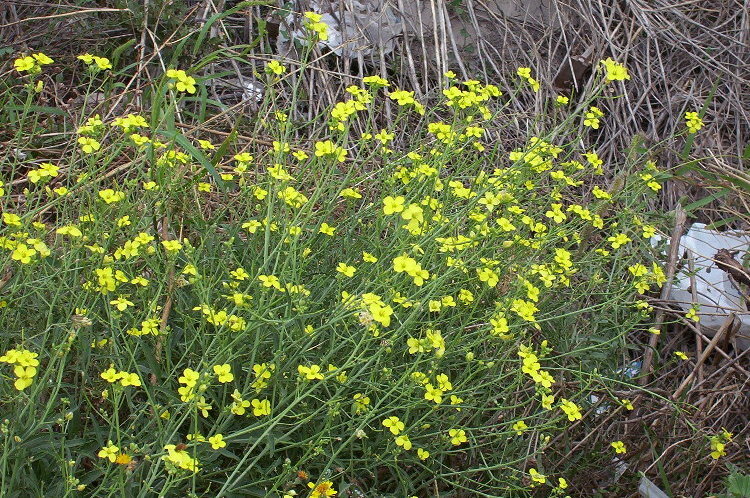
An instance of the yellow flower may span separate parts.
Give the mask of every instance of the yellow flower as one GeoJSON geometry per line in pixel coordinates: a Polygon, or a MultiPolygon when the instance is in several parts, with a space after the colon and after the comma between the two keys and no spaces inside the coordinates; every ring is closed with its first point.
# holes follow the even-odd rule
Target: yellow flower
{"type": "Polygon", "coordinates": [[[164,449],[168,452],[160,458],[167,461],[180,468],[194,472],[198,472],[199,470],[198,461],[190,456],[188,452],[184,450],[178,450],[175,444],[165,445],[164,449]]]}
{"type": "Polygon", "coordinates": [[[161,241],[161,243],[166,251],[169,253],[175,253],[182,249],[182,245],[179,241],[175,240],[163,240],[165,241],[161,241]]]}
{"type": "Polygon", "coordinates": [[[389,98],[396,101],[399,106],[403,106],[415,103],[414,95],[414,91],[396,90],[389,93],[389,98]]]}
{"type": "Polygon", "coordinates": [[[531,69],[528,67],[519,67],[517,70],[517,75],[525,79],[531,77],[531,69]]]}
{"type": "Polygon", "coordinates": [[[121,191],[116,191],[112,189],[105,189],[98,192],[99,197],[107,204],[112,204],[120,201],[125,198],[125,193],[121,191]]]}
{"type": "Polygon", "coordinates": [[[526,423],[525,422],[521,420],[513,424],[512,429],[517,432],[515,433],[518,435],[522,435],[528,427],[526,423]]]}
{"type": "Polygon", "coordinates": [[[37,252],[35,249],[27,247],[24,243],[19,243],[15,248],[11,255],[12,259],[18,261],[23,264],[29,264],[32,258],[37,252]]]}
{"type": "Polygon", "coordinates": [[[43,53],[39,52],[31,55],[19,58],[14,61],[14,67],[19,72],[27,72],[30,74],[36,74],[41,72],[41,66],[53,63],[54,61],[43,53]]]}
{"type": "Polygon", "coordinates": [[[115,383],[121,378],[121,374],[117,372],[112,366],[100,374],[102,378],[110,383],[115,383]]]}
{"type": "Polygon", "coordinates": [[[596,198],[603,199],[607,200],[612,198],[611,194],[603,190],[600,187],[596,186],[592,189],[592,193],[596,198]]]}
{"type": "Polygon", "coordinates": [[[346,188],[341,191],[339,195],[342,197],[347,198],[354,199],[358,199],[362,198],[362,196],[356,189],[350,188],[346,188]]]}
{"type": "Polygon", "coordinates": [[[38,370],[33,366],[26,366],[26,367],[17,364],[14,368],[14,373],[17,378],[14,383],[14,387],[18,390],[21,391],[25,389],[31,385],[36,374],[38,370]]]}
{"type": "Polygon", "coordinates": [[[234,394],[233,392],[232,397],[235,401],[231,404],[231,412],[236,415],[242,415],[246,412],[246,408],[251,407],[251,401],[242,399],[242,398],[238,390],[235,389],[234,394]]]}
{"type": "Polygon", "coordinates": [[[632,241],[627,235],[621,233],[614,236],[607,237],[607,241],[610,242],[613,249],[617,249],[622,246],[632,241]]]}
{"type": "Polygon", "coordinates": [[[687,312],[685,316],[685,318],[698,322],[700,321],[700,317],[698,314],[698,305],[693,305],[687,312]]]}
{"type": "Polygon", "coordinates": [[[403,196],[391,197],[393,196],[388,196],[383,199],[384,208],[383,209],[384,214],[389,215],[402,212],[404,209],[404,200],[405,200],[403,196]]]}
{"type": "Polygon", "coordinates": [[[309,155],[305,152],[301,150],[299,150],[292,152],[292,154],[298,161],[304,161],[304,160],[309,158],[309,155]]]}
{"type": "Polygon", "coordinates": [[[305,12],[304,15],[305,19],[304,26],[314,34],[321,40],[324,41],[328,40],[328,25],[321,21],[322,19],[322,15],[314,12],[305,12]]]}
{"type": "Polygon", "coordinates": [[[299,375],[303,377],[307,380],[323,380],[324,378],[321,372],[321,366],[314,364],[309,367],[302,365],[298,365],[298,371],[299,375]]]}
{"type": "Polygon", "coordinates": [[[710,454],[713,459],[718,459],[721,457],[726,455],[725,447],[725,443],[711,441],[711,448],[712,450],[710,454]]]}
{"type": "Polygon", "coordinates": [[[26,56],[18,58],[14,61],[14,65],[15,69],[19,72],[28,72],[33,73],[38,72],[38,67],[34,58],[30,56],[26,56]]]}
{"type": "Polygon", "coordinates": [[[129,300],[123,296],[120,296],[116,299],[110,301],[110,304],[116,307],[120,311],[124,311],[130,306],[134,306],[134,303],[129,300]]]}
{"type": "Polygon", "coordinates": [[[272,60],[266,64],[266,71],[276,75],[281,75],[288,69],[276,60],[272,60]]]}
{"type": "Polygon", "coordinates": [[[175,88],[179,92],[186,92],[192,94],[196,92],[195,84],[196,80],[186,74],[184,70],[169,69],[166,73],[167,77],[176,81],[169,81],[169,88],[175,88]]]}
{"type": "Polygon", "coordinates": [[[337,272],[341,273],[347,277],[353,277],[357,269],[353,266],[347,265],[346,263],[340,262],[337,267],[336,270],[337,272]]]}
{"type": "Polygon", "coordinates": [[[325,141],[319,141],[315,143],[315,156],[320,157],[327,156],[331,156],[336,158],[338,162],[345,162],[347,154],[346,150],[340,147],[335,145],[331,140],[327,140],[325,141]]]}
{"type": "Polygon", "coordinates": [[[402,434],[398,436],[397,436],[395,440],[395,441],[397,445],[402,447],[406,450],[410,450],[412,448],[412,444],[407,434],[402,434]]]}
{"type": "Polygon", "coordinates": [[[390,430],[393,435],[399,435],[400,432],[404,430],[405,426],[403,422],[396,416],[391,416],[384,420],[383,419],[382,425],[390,430]]]}
{"type": "Polygon", "coordinates": [[[138,387],[142,385],[141,381],[136,373],[120,372],[121,379],[120,380],[121,385],[126,387],[129,386],[133,386],[138,387]]]}
{"type": "Polygon", "coordinates": [[[21,219],[19,216],[13,213],[4,212],[2,215],[2,219],[3,223],[9,226],[22,226],[21,219]]]}
{"type": "Polygon", "coordinates": [[[727,455],[725,450],[726,444],[732,441],[733,434],[725,430],[727,429],[722,429],[722,432],[710,438],[711,450],[712,450],[710,454],[712,458],[716,460],[721,457],[727,455]]]}
{"type": "Polygon", "coordinates": [[[564,413],[568,416],[569,421],[573,421],[582,419],[582,415],[579,407],[575,403],[568,400],[562,397],[560,407],[564,413]]]}
{"type": "Polygon", "coordinates": [[[499,277],[495,271],[490,268],[483,268],[479,269],[476,269],[476,272],[480,280],[480,281],[484,282],[491,288],[495,287],[499,281],[499,277]]]}
{"type": "Polygon", "coordinates": [[[363,83],[370,86],[381,87],[389,86],[389,82],[385,79],[376,75],[371,76],[363,77],[363,83]]]}
{"type": "Polygon", "coordinates": [[[213,449],[216,450],[227,446],[226,440],[225,442],[222,434],[217,434],[208,438],[208,441],[213,449]]]}
{"type": "Polygon", "coordinates": [[[442,400],[443,391],[439,388],[434,387],[430,382],[425,385],[425,392],[424,397],[426,400],[435,402],[437,404],[441,404],[442,400]]]}
{"type": "Polygon", "coordinates": [[[226,383],[230,382],[234,380],[234,376],[231,371],[231,365],[227,364],[223,364],[221,365],[214,365],[213,368],[214,373],[216,374],[220,383],[226,383]]]}
{"type": "Polygon", "coordinates": [[[619,63],[608,57],[608,58],[599,62],[604,65],[606,73],[605,74],[605,81],[629,80],[630,76],[625,66],[619,63]]]}
{"type": "Polygon", "coordinates": [[[366,412],[371,402],[370,398],[361,393],[356,393],[353,397],[353,406],[354,412],[358,414],[366,412]]]}
{"type": "Polygon", "coordinates": [[[183,375],[178,378],[178,382],[184,384],[191,387],[196,385],[198,380],[200,376],[200,373],[189,368],[183,370],[183,375]]]}
{"type": "Polygon", "coordinates": [[[98,453],[98,457],[108,459],[113,463],[117,462],[116,461],[119,450],[119,447],[115,446],[110,440],[107,446],[103,447],[98,453]]]}
{"type": "Polygon", "coordinates": [[[201,414],[204,418],[208,417],[208,413],[211,409],[212,411],[212,406],[208,403],[206,402],[205,397],[201,396],[196,404],[196,409],[201,412],[201,414]]]}
{"type": "Polygon", "coordinates": [[[457,446],[467,441],[467,438],[464,429],[450,429],[448,433],[452,444],[457,446]]]}
{"type": "Polygon", "coordinates": [[[271,408],[270,401],[266,399],[262,400],[257,399],[253,399],[251,402],[253,409],[253,414],[258,417],[262,416],[271,415],[271,408]]]}
{"type": "Polygon", "coordinates": [[[256,220],[251,220],[247,222],[246,222],[241,225],[241,228],[247,230],[249,233],[254,234],[262,225],[263,224],[256,220]]]}
{"type": "Polygon", "coordinates": [[[260,280],[263,286],[268,288],[272,287],[278,290],[282,290],[281,284],[279,279],[275,276],[271,275],[259,275],[258,279],[260,280]]]}
{"type": "Polygon", "coordinates": [[[696,133],[705,125],[697,112],[686,112],[685,115],[686,125],[688,129],[689,133],[696,133]]]}
{"type": "Polygon", "coordinates": [[[610,446],[614,449],[617,454],[623,454],[627,452],[625,444],[621,441],[615,441],[610,444],[610,446]]]}
{"type": "Polygon", "coordinates": [[[40,165],[39,169],[31,170],[28,174],[29,181],[35,184],[44,179],[58,176],[58,167],[50,163],[45,162],[40,165]]]}
{"type": "Polygon", "coordinates": [[[426,460],[430,455],[429,451],[426,450],[418,447],[417,451],[417,455],[420,459],[421,460],[426,460]]]}
{"type": "Polygon", "coordinates": [[[675,351],[674,354],[676,357],[682,360],[688,360],[688,357],[684,352],[680,351],[675,351]]]}
{"type": "Polygon", "coordinates": [[[90,137],[79,137],[78,142],[82,149],[84,153],[89,154],[100,149],[101,145],[98,141],[90,137]]]}
{"type": "Polygon", "coordinates": [[[337,491],[333,487],[332,481],[323,481],[323,482],[316,484],[308,481],[308,487],[312,490],[309,498],[316,498],[333,496],[337,494],[337,491]]]}
{"type": "Polygon", "coordinates": [[[336,228],[331,226],[324,222],[323,222],[319,229],[319,233],[321,233],[329,236],[333,236],[336,229],[336,228]]]}
{"type": "Polygon", "coordinates": [[[585,115],[584,126],[590,127],[593,129],[598,129],[600,126],[600,118],[604,116],[604,114],[598,107],[592,106],[589,110],[585,115]]]}
{"type": "Polygon", "coordinates": [[[546,483],[546,476],[543,476],[545,475],[539,473],[535,468],[530,468],[529,472],[532,482],[542,484],[546,483]]]}

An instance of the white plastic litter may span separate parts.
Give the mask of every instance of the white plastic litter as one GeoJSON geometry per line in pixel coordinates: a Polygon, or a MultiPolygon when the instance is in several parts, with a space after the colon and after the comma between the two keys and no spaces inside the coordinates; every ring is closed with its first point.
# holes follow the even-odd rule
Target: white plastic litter
{"type": "Polygon", "coordinates": [[[638,490],[640,497],[645,498],[668,498],[668,495],[665,493],[651,481],[644,476],[640,479],[638,490]]]}
{"type": "MultiPolygon", "coordinates": [[[[318,41],[319,45],[330,50],[338,56],[346,56],[354,58],[358,56],[369,56],[381,53],[388,54],[393,51],[397,38],[402,32],[402,21],[400,16],[391,4],[382,0],[351,0],[346,2],[342,11],[338,1],[326,0],[309,2],[310,9],[322,15],[321,21],[328,26],[328,39],[318,41]]],[[[296,40],[303,44],[307,43],[308,34],[303,27],[300,17],[290,13],[286,18],[287,25],[296,27],[288,33],[284,26],[280,29],[277,48],[280,54],[285,54],[293,48],[289,40],[296,40]]]]}
{"type": "Polygon", "coordinates": [[[253,80],[245,79],[240,84],[243,90],[243,101],[252,101],[256,103],[262,101],[264,94],[264,90],[263,86],[259,83],[253,80]]]}
{"type": "MultiPolygon", "coordinates": [[[[738,288],[738,284],[732,280],[728,273],[719,269],[713,259],[714,255],[721,249],[738,252],[735,259],[742,262],[750,246],[750,235],[744,232],[736,231],[721,232],[706,229],[706,225],[696,222],[680,240],[681,257],[692,259],[695,273],[696,294],[700,308],[698,312],[702,330],[708,336],[713,337],[730,313],[735,312],[741,324],[735,339],[737,349],[742,350],[750,349],[750,316],[745,299],[738,288]]],[[[685,264],[676,275],[671,291],[671,300],[677,301],[686,312],[690,309],[693,298],[690,287],[691,283],[689,266],[685,264]]],[[[653,244],[658,239],[652,239],[653,244]]]]}

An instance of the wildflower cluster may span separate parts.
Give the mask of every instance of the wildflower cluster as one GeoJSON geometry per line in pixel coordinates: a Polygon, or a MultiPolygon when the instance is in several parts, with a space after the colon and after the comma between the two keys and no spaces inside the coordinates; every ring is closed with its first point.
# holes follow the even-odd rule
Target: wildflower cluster
{"type": "Polygon", "coordinates": [[[130,373],[126,371],[117,371],[112,365],[109,368],[100,374],[101,378],[110,383],[115,383],[119,382],[122,387],[133,386],[138,387],[142,385],[141,381],[137,373],[130,373]]]}
{"type": "Polygon", "coordinates": [[[698,132],[704,125],[703,121],[697,112],[685,112],[685,118],[686,124],[689,133],[694,134],[698,132]]]}
{"type": "Polygon", "coordinates": [[[414,259],[407,255],[404,254],[393,259],[393,270],[397,273],[405,273],[411,277],[412,277],[414,285],[418,286],[422,286],[426,280],[430,278],[429,271],[422,268],[421,264],[414,259]]]}
{"type": "Polygon", "coordinates": [[[31,265],[50,256],[52,253],[50,248],[42,239],[35,237],[30,237],[28,232],[15,230],[22,229],[24,225],[21,217],[16,214],[9,212],[3,212],[0,225],[4,225],[11,230],[5,232],[9,235],[0,236],[0,248],[9,252],[11,259],[23,265],[31,265]]]}
{"type": "Polygon", "coordinates": [[[178,448],[178,446],[173,444],[164,445],[165,454],[160,458],[171,465],[173,469],[181,469],[196,473],[200,470],[199,463],[196,459],[191,456],[189,452],[185,449],[178,448]]]}
{"type": "Polygon", "coordinates": [[[39,74],[42,70],[43,66],[54,63],[54,60],[49,57],[42,52],[38,52],[31,55],[18,58],[14,62],[15,69],[20,73],[27,73],[31,75],[39,74]]]}
{"type": "Polygon", "coordinates": [[[168,84],[169,88],[174,88],[179,92],[185,92],[193,95],[196,91],[196,86],[195,88],[196,80],[192,77],[187,75],[184,70],[168,69],[166,75],[169,80],[168,84]]]}
{"type": "Polygon", "coordinates": [[[540,83],[535,79],[531,75],[531,68],[527,67],[519,67],[517,70],[517,74],[530,85],[535,92],[539,91],[540,87],[540,83]]]}
{"type": "Polygon", "coordinates": [[[34,379],[37,374],[37,368],[39,365],[38,354],[22,348],[7,350],[0,358],[0,362],[6,363],[13,366],[13,372],[16,378],[14,386],[17,390],[22,391],[32,385],[34,379]]]}
{"type": "Polygon", "coordinates": [[[207,388],[207,384],[198,384],[202,374],[189,368],[185,368],[181,377],[179,377],[178,382],[183,385],[178,388],[178,394],[180,395],[180,399],[184,402],[189,402],[195,399],[197,392],[205,391],[207,388]]]}
{"type": "Polygon", "coordinates": [[[725,449],[727,444],[731,442],[734,435],[725,430],[727,429],[723,429],[718,435],[711,436],[710,441],[710,445],[711,451],[710,455],[713,459],[717,460],[721,457],[727,455],[725,449]]]}
{"type": "Polygon", "coordinates": [[[366,110],[368,105],[372,102],[373,96],[369,91],[355,86],[350,86],[345,90],[353,97],[341,102],[336,103],[330,113],[331,117],[329,124],[329,128],[341,131],[345,131],[345,123],[354,115],[358,112],[366,110]]]}
{"type": "Polygon", "coordinates": [[[629,80],[630,76],[626,67],[619,63],[608,57],[608,58],[599,62],[604,66],[605,70],[605,80],[609,82],[610,81],[614,81],[629,80]]]}
{"type": "Polygon", "coordinates": [[[82,61],[89,66],[99,71],[108,69],[112,69],[112,65],[109,59],[105,57],[97,56],[87,53],[80,55],[76,58],[82,61]]]}
{"type": "MultiPolygon", "coordinates": [[[[521,371],[531,377],[534,382],[544,388],[549,389],[555,381],[551,374],[546,371],[542,370],[537,353],[527,346],[521,345],[520,344],[518,354],[523,359],[521,371]]],[[[543,359],[545,353],[549,351],[546,339],[541,345],[541,354],[543,359]]]]}
{"type": "Polygon", "coordinates": [[[421,115],[424,115],[425,111],[424,105],[417,101],[414,97],[414,91],[398,90],[394,90],[389,93],[389,98],[397,103],[401,107],[413,106],[416,111],[421,115]]]}
{"type": "MultiPolygon", "coordinates": [[[[197,93],[194,69],[167,69],[151,114],[90,115],[78,122],[71,157],[37,158],[3,172],[0,253],[11,276],[1,275],[0,315],[19,331],[11,344],[32,344],[39,354],[11,348],[0,359],[13,366],[16,379],[4,395],[29,430],[10,427],[7,432],[44,434],[63,445],[79,477],[114,492],[141,478],[158,494],[254,492],[285,496],[333,496],[382,479],[353,479],[361,471],[404,476],[403,495],[410,480],[431,479],[448,489],[442,467],[453,458],[503,444],[502,456],[486,452],[486,468],[497,469],[498,480],[477,473],[487,495],[521,495],[531,486],[548,486],[561,495],[568,481],[546,475],[547,451],[556,433],[586,425],[579,401],[591,390],[569,375],[584,353],[605,351],[600,343],[578,346],[578,339],[616,322],[613,338],[643,328],[648,309],[633,311],[638,295],[666,282],[661,268],[643,255],[656,228],[638,199],[656,192],[661,173],[648,164],[628,178],[621,190],[604,188],[606,161],[573,130],[527,137],[509,149],[491,141],[498,123],[511,122],[509,100],[496,86],[448,75],[437,105],[428,109],[412,90],[398,89],[381,76],[366,76],[314,123],[300,124],[298,111],[270,98],[242,130],[213,136],[213,129],[178,127],[176,116],[188,122],[199,109],[179,95],[197,93]],[[60,379],[53,388],[31,389],[41,360],[45,379],[60,379]],[[537,468],[521,469],[508,463],[529,460],[529,439],[537,468]],[[627,309],[627,317],[598,317],[600,309],[627,309]],[[41,421],[31,420],[22,404],[36,407],[41,421]],[[609,285],[614,274],[628,276],[629,284],[609,285]],[[384,125],[380,113],[387,109],[396,117],[384,125]],[[260,138],[248,140],[246,126],[260,138]]],[[[292,91],[296,83],[279,60],[265,64],[266,84],[292,91]]],[[[330,34],[321,14],[307,12],[304,23],[311,39],[326,40],[330,34]]],[[[602,116],[593,99],[585,117],[577,110],[570,120],[596,129],[602,116]]],[[[107,81],[111,62],[85,53],[79,58],[107,81]]],[[[628,79],[624,66],[603,60],[608,82],[628,79]]],[[[528,67],[518,69],[523,84],[540,90],[528,67]]],[[[17,63],[28,73],[41,60],[17,63]]],[[[551,119],[566,118],[567,109],[557,109],[551,119]]],[[[363,494],[387,492],[375,484],[363,494]]],[[[585,372],[604,385],[609,378],[585,372]]]]}
{"type": "Polygon", "coordinates": [[[628,270],[635,279],[633,285],[637,292],[643,294],[653,285],[662,286],[666,281],[666,277],[660,266],[659,267],[654,261],[650,269],[641,263],[637,263],[628,267],[628,270]]]}
{"type": "Polygon", "coordinates": [[[447,100],[446,105],[456,111],[464,112],[466,116],[471,117],[478,115],[486,120],[491,118],[491,112],[487,104],[492,98],[496,98],[502,96],[502,92],[494,85],[482,85],[479,81],[473,80],[468,80],[462,83],[466,90],[454,85],[443,90],[443,94],[447,100]]]}
{"type": "Polygon", "coordinates": [[[598,129],[600,126],[600,118],[604,117],[604,113],[596,106],[591,106],[588,112],[586,112],[584,121],[583,123],[584,125],[593,129],[598,129]]]}
{"type": "Polygon", "coordinates": [[[304,15],[305,20],[304,25],[315,37],[322,41],[328,40],[328,26],[322,20],[322,15],[314,12],[305,12],[304,15]]]}

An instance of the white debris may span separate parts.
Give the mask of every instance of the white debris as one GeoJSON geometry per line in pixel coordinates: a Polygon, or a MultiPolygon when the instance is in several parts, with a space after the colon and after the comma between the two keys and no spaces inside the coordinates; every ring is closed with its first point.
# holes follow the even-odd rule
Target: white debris
{"type": "Polygon", "coordinates": [[[643,498],[668,498],[668,495],[666,494],[651,481],[644,476],[640,479],[638,490],[639,496],[643,498]]]}
{"type": "MultiPolygon", "coordinates": [[[[381,53],[388,54],[393,51],[397,38],[402,32],[402,20],[398,13],[389,3],[382,0],[354,0],[346,2],[342,11],[338,2],[320,0],[320,2],[310,2],[311,11],[321,14],[321,21],[328,26],[328,40],[319,40],[318,45],[326,48],[338,56],[345,56],[353,58],[381,53]]],[[[303,45],[307,45],[309,34],[303,26],[301,16],[290,13],[285,19],[287,26],[295,27],[290,33],[282,24],[278,39],[278,52],[284,54],[291,50],[293,45],[290,41],[297,41],[303,45]]]]}
{"type": "Polygon", "coordinates": [[[263,86],[259,83],[250,79],[243,78],[243,79],[240,85],[243,90],[243,101],[253,101],[257,103],[262,101],[264,94],[264,90],[263,86]]]}
{"type": "MultiPolygon", "coordinates": [[[[741,323],[740,328],[735,339],[737,348],[743,350],[750,348],[750,316],[745,299],[739,288],[739,284],[732,279],[728,273],[718,268],[713,258],[721,248],[736,253],[735,259],[741,263],[750,246],[750,235],[740,231],[732,231],[722,232],[706,229],[706,225],[696,222],[680,240],[681,255],[688,260],[692,260],[695,273],[696,296],[700,308],[697,314],[700,318],[702,330],[705,334],[712,337],[716,333],[730,313],[735,312],[741,323]]],[[[689,265],[685,264],[676,274],[676,278],[671,290],[671,299],[677,302],[686,312],[691,308],[693,300],[689,265]]]]}

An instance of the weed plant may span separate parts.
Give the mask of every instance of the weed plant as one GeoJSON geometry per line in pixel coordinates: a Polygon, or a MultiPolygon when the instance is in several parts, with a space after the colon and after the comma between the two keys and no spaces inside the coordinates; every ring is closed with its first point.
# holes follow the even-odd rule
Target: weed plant
{"type": "MultiPolygon", "coordinates": [[[[598,423],[592,392],[621,418],[634,406],[614,392],[634,388],[621,371],[629,333],[648,329],[650,306],[641,298],[666,280],[650,241],[664,217],[645,208],[666,176],[646,154],[623,156],[620,163],[607,165],[580,140],[604,118],[596,99],[614,98],[628,71],[611,59],[600,63],[595,92],[576,102],[560,95],[541,112],[554,123],[515,150],[506,150],[484,127],[511,122],[505,104],[539,88],[529,68],[519,68],[517,86],[507,91],[476,81],[459,82],[449,73],[440,103],[427,105],[375,75],[347,89],[347,97],[314,123],[297,122],[275,101],[275,88],[300,93],[287,65],[273,59],[265,68],[267,91],[256,124],[256,138],[185,132],[180,120],[196,111],[194,95],[207,84],[188,69],[170,68],[143,93],[144,111],[106,120],[84,108],[74,130],[61,123],[54,107],[43,103],[45,71],[56,63],[42,53],[20,55],[2,89],[3,116],[15,131],[2,155],[2,197],[0,350],[0,494],[7,496],[153,496],[435,496],[446,493],[494,496],[565,495],[575,483],[558,464],[558,446],[570,445],[570,431],[586,432],[598,423]],[[49,134],[68,145],[58,157],[45,156],[49,134]],[[386,105],[398,113],[390,130],[376,126],[386,105]],[[599,180],[605,171],[617,173],[609,189],[599,180]],[[394,131],[407,129],[409,141],[395,144],[394,131]],[[366,125],[365,132],[352,133],[353,120],[366,125]]],[[[77,63],[89,69],[82,93],[118,93],[117,71],[106,58],[84,54],[77,63]]],[[[607,447],[584,447],[591,457],[607,460],[628,450],[620,440],[607,447]]],[[[312,38],[325,36],[325,25],[311,13],[306,24],[312,38]]]]}

